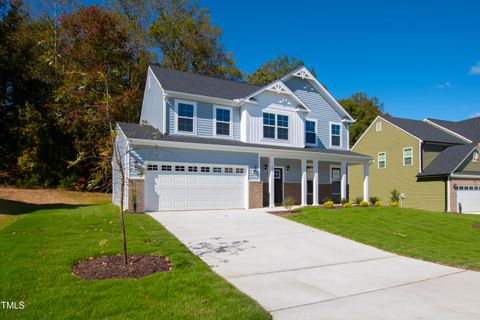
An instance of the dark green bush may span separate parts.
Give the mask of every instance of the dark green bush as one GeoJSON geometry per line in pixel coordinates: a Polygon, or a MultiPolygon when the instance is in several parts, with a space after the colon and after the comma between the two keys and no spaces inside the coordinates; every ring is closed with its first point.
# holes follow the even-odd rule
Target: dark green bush
{"type": "Polygon", "coordinates": [[[66,190],[75,190],[77,185],[77,179],[76,175],[72,174],[61,179],[59,183],[59,187],[66,190]]]}
{"type": "Polygon", "coordinates": [[[369,198],[369,202],[373,204],[374,204],[381,199],[377,198],[379,197],[373,196],[369,198]]]}

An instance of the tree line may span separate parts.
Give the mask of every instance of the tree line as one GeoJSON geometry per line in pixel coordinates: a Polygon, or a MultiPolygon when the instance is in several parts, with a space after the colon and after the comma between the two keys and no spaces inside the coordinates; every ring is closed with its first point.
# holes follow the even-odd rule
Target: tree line
{"type": "MultiPolygon", "coordinates": [[[[111,134],[115,121],[138,122],[140,114],[147,67],[150,63],[180,70],[262,85],[274,80],[303,64],[301,60],[283,55],[266,62],[250,75],[237,68],[233,54],[227,51],[221,41],[222,29],[212,24],[208,9],[188,0],[113,0],[103,5],[84,6],[73,0],[48,0],[30,7],[18,0],[0,0],[0,182],[28,187],[42,186],[49,187],[59,186],[69,189],[106,191],[110,190],[112,149],[111,134]]],[[[351,142],[355,141],[376,116],[382,112],[382,105],[377,98],[369,98],[366,94],[358,93],[339,101],[358,121],[351,128],[351,142]]]]}

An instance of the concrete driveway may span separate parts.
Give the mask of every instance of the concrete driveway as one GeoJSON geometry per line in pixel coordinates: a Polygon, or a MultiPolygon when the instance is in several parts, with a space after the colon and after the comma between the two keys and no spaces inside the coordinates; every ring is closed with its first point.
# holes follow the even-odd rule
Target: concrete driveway
{"type": "Polygon", "coordinates": [[[277,319],[443,319],[480,319],[480,273],[458,269],[399,256],[269,214],[263,209],[249,210],[225,210],[170,212],[162,212],[150,214],[200,257],[216,272],[242,291],[257,301],[277,319]]]}

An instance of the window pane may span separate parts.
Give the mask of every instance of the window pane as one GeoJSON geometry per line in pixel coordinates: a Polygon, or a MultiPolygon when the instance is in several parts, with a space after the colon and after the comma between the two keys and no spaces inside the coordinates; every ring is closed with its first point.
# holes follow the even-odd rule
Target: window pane
{"type": "Polygon", "coordinates": [[[268,126],[264,126],[263,130],[264,132],[263,136],[266,138],[275,138],[275,128],[273,127],[268,126]]]}
{"type": "Polygon", "coordinates": [[[275,124],[275,115],[273,114],[267,113],[263,113],[263,124],[266,125],[270,125],[274,126],[275,124]]]}
{"type": "Polygon", "coordinates": [[[331,127],[332,135],[340,135],[340,126],[336,124],[332,124],[331,127]]]}
{"type": "Polygon", "coordinates": [[[316,144],[316,137],[315,133],[307,132],[306,135],[306,143],[309,144],[316,144]]]}
{"type": "Polygon", "coordinates": [[[280,127],[288,127],[288,116],[281,115],[277,115],[277,119],[278,123],[277,125],[280,127]]]}
{"type": "Polygon", "coordinates": [[[183,118],[178,118],[178,130],[181,131],[189,132],[193,132],[193,119],[183,118]]]}
{"type": "Polygon", "coordinates": [[[412,158],[410,157],[406,158],[404,158],[404,165],[408,166],[411,165],[412,165],[412,158]]]}
{"type": "Polygon", "coordinates": [[[286,140],[288,140],[288,128],[279,128],[281,127],[277,128],[277,139],[286,140]]]}
{"type": "Polygon", "coordinates": [[[340,137],[335,135],[332,135],[332,139],[331,137],[332,142],[332,146],[340,146],[340,137]]]}
{"type": "Polygon", "coordinates": [[[182,103],[179,103],[178,106],[178,115],[184,117],[188,117],[193,118],[193,105],[186,104],[182,103]]]}
{"type": "Polygon", "coordinates": [[[410,149],[405,149],[404,152],[404,157],[411,157],[412,155],[412,149],[408,148],[410,149]]]}
{"type": "Polygon", "coordinates": [[[306,121],[306,132],[314,132],[314,133],[316,132],[315,127],[315,122],[313,121],[306,121]]]}
{"type": "Polygon", "coordinates": [[[219,135],[230,135],[230,125],[229,123],[217,122],[216,125],[216,134],[219,135]]]}
{"type": "Polygon", "coordinates": [[[216,109],[216,117],[217,121],[230,122],[230,110],[224,109],[216,109]]]}

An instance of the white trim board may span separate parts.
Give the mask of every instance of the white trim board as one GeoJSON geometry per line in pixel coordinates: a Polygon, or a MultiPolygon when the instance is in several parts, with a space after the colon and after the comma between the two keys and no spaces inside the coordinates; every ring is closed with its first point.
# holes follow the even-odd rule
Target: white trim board
{"type": "Polygon", "coordinates": [[[213,123],[213,136],[217,138],[227,138],[232,139],[233,137],[233,109],[234,108],[225,106],[217,105],[213,104],[213,118],[212,116],[213,123]],[[217,134],[216,130],[217,128],[217,118],[216,113],[217,115],[217,109],[221,109],[230,111],[229,131],[229,135],[221,135],[217,134]]]}
{"type": "Polygon", "coordinates": [[[197,103],[198,102],[185,100],[175,99],[174,102],[174,133],[177,134],[192,135],[196,135],[197,133],[197,103]],[[178,128],[178,105],[179,103],[191,105],[193,105],[193,130],[192,132],[184,131],[179,131],[178,128]]]}
{"type": "Polygon", "coordinates": [[[343,125],[341,122],[329,121],[329,148],[332,149],[343,149],[343,131],[342,129],[343,125]],[[338,146],[333,146],[332,143],[332,125],[338,125],[340,128],[340,145],[338,146]]]}

